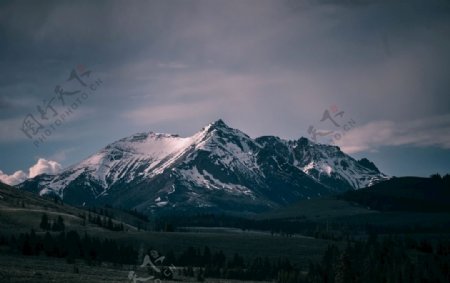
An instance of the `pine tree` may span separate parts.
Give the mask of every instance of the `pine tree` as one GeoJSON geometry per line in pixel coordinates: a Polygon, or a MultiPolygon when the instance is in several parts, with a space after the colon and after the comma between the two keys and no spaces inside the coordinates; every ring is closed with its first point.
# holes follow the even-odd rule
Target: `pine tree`
{"type": "Polygon", "coordinates": [[[204,270],[201,268],[200,267],[197,271],[197,281],[199,282],[203,282],[205,281],[204,274],[204,270]]]}
{"type": "Polygon", "coordinates": [[[336,271],[335,282],[338,283],[346,283],[353,282],[353,275],[351,267],[351,263],[349,255],[348,248],[341,255],[338,262],[336,267],[336,271]]]}
{"type": "Polygon", "coordinates": [[[28,234],[29,233],[25,234],[24,239],[22,245],[22,254],[25,255],[31,255],[33,254],[32,247],[30,243],[30,238],[28,234]]]}
{"type": "Polygon", "coordinates": [[[202,262],[204,266],[210,265],[211,263],[211,253],[209,247],[205,246],[204,249],[202,258],[202,262]]]}
{"type": "Polygon", "coordinates": [[[57,221],[53,223],[52,230],[55,231],[64,231],[65,229],[64,219],[60,216],[58,216],[57,221]]]}
{"type": "Polygon", "coordinates": [[[53,256],[54,254],[54,240],[50,234],[51,233],[47,232],[46,233],[44,237],[43,247],[44,251],[47,256],[53,256]]]}
{"type": "Polygon", "coordinates": [[[43,230],[49,230],[50,228],[49,220],[47,214],[44,213],[41,218],[40,227],[43,230]]]}
{"type": "Polygon", "coordinates": [[[114,230],[114,226],[111,218],[110,216],[108,219],[107,226],[107,228],[110,230],[114,230]]]}

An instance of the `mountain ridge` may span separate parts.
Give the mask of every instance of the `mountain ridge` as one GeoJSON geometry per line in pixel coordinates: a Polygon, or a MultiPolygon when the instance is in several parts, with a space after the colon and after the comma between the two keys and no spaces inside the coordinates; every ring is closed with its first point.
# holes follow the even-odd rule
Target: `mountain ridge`
{"type": "Polygon", "coordinates": [[[181,137],[175,134],[165,134],[150,132],[138,133],[121,139],[108,145],[96,153],[56,175],[40,175],[19,184],[18,188],[35,192],[42,195],[55,194],[70,203],[81,205],[93,203],[109,203],[131,209],[137,209],[151,213],[159,210],[185,208],[205,208],[215,210],[246,210],[256,212],[287,204],[297,200],[365,187],[387,178],[369,160],[360,162],[345,154],[336,146],[316,144],[303,137],[297,140],[286,140],[273,136],[264,136],[253,139],[240,130],[229,127],[222,119],[209,124],[190,137],[181,137]]]}

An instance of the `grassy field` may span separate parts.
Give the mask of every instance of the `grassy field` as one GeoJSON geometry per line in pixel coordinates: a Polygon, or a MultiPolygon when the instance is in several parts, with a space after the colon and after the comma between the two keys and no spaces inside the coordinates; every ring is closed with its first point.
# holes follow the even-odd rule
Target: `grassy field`
{"type": "Polygon", "coordinates": [[[133,232],[105,233],[99,232],[97,236],[103,236],[134,243],[137,246],[143,245],[148,248],[154,248],[163,253],[166,253],[171,250],[176,254],[181,252],[190,246],[202,249],[207,246],[213,251],[222,250],[226,256],[230,257],[237,253],[248,259],[251,259],[258,256],[265,257],[276,260],[280,258],[287,258],[293,263],[301,267],[306,268],[310,260],[318,260],[328,245],[333,242],[330,241],[298,236],[288,237],[283,237],[278,235],[272,236],[270,234],[250,232],[237,232],[233,233],[229,231],[225,233],[219,232],[194,232],[190,233],[182,232],[133,232]]]}
{"type": "MultiPolygon", "coordinates": [[[[213,252],[223,251],[226,257],[231,259],[236,254],[242,256],[246,262],[250,263],[257,257],[267,258],[274,262],[286,258],[294,265],[302,270],[306,270],[310,261],[315,261],[320,259],[324,251],[331,241],[317,239],[296,235],[285,237],[278,234],[273,235],[268,232],[243,230],[234,228],[214,228],[194,227],[186,228],[184,232],[154,232],[139,230],[133,224],[140,220],[117,210],[109,209],[119,221],[123,221],[125,225],[125,231],[112,231],[83,220],[82,215],[88,214],[86,210],[62,204],[51,199],[46,199],[26,192],[22,192],[10,187],[0,186],[0,234],[6,237],[28,232],[32,229],[40,236],[47,232],[40,228],[40,223],[43,213],[47,214],[49,219],[54,220],[59,216],[63,217],[67,232],[74,229],[81,236],[86,233],[93,237],[113,239],[121,243],[131,243],[135,248],[154,249],[165,255],[171,250],[177,257],[191,246],[202,251],[206,246],[213,252]]],[[[127,278],[130,270],[136,270],[137,266],[116,266],[104,263],[95,266],[87,265],[83,260],[76,260],[76,264],[68,264],[65,258],[59,259],[42,256],[24,256],[19,254],[20,251],[12,251],[0,246],[0,282],[99,282],[133,282],[127,278]]],[[[180,272],[175,278],[173,282],[196,282],[195,278],[182,277],[180,272]]],[[[205,282],[241,282],[235,280],[215,279],[207,278],[205,282]]],[[[56,237],[59,232],[49,232],[56,237]]]]}
{"type": "MultiPolygon", "coordinates": [[[[133,282],[127,278],[130,271],[134,271],[138,272],[139,277],[148,277],[145,273],[139,272],[139,267],[135,266],[111,266],[106,265],[96,266],[89,266],[80,261],[73,264],[68,264],[64,259],[56,259],[44,257],[28,257],[0,254],[0,282],[5,283],[45,283],[49,282],[66,283],[101,283],[105,282],[112,283],[116,283],[133,282]]],[[[162,282],[168,283],[181,282],[197,282],[194,278],[182,277],[177,271],[173,280],[163,280],[162,282]]],[[[244,281],[207,278],[204,282],[209,283],[222,283],[220,282],[240,283],[244,281]]],[[[149,280],[145,282],[153,283],[156,280],[149,280]]],[[[247,283],[252,283],[252,281],[245,281],[247,283]]]]}
{"type": "MultiPolygon", "coordinates": [[[[18,190],[9,186],[0,183],[0,231],[7,233],[15,233],[28,232],[32,229],[39,230],[39,226],[41,218],[44,213],[48,215],[50,220],[53,220],[60,216],[64,219],[65,225],[71,229],[84,233],[85,232],[108,231],[108,230],[83,220],[83,215],[86,216],[89,212],[85,209],[79,208],[64,204],[59,201],[55,202],[53,199],[43,198],[31,193],[18,190]]],[[[123,222],[125,230],[132,231],[137,231],[136,223],[142,223],[142,221],[131,215],[118,210],[108,209],[114,214],[113,223],[117,224],[123,222]]],[[[97,216],[97,213],[91,213],[92,216],[97,216]]]]}
{"type": "MultiPolygon", "coordinates": [[[[213,251],[222,250],[228,258],[238,252],[247,261],[259,256],[276,260],[280,258],[289,258],[291,262],[305,271],[310,261],[319,260],[325,249],[330,242],[325,240],[321,240],[302,237],[289,237],[273,236],[263,233],[231,231],[223,232],[171,232],[146,232],[142,231],[124,232],[110,232],[99,230],[91,235],[115,239],[124,242],[131,242],[142,247],[146,250],[151,248],[165,254],[172,249],[176,255],[190,246],[201,249],[206,245],[213,251]]],[[[78,260],[76,264],[68,264],[65,259],[50,258],[42,256],[27,256],[5,253],[0,250],[0,282],[127,282],[128,271],[137,269],[132,266],[119,267],[111,265],[89,266],[78,260]],[[78,271],[75,272],[75,265],[78,271]]],[[[206,282],[241,282],[221,279],[207,279],[206,282]]],[[[194,278],[180,278],[184,282],[189,282],[194,278]]]]}
{"type": "MultiPolygon", "coordinates": [[[[59,215],[63,218],[66,227],[65,231],[76,230],[81,237],[85,232],[93,237],[113,239],[120,243],[132,244],[136,249],[142,248],[145,250],[154,249],[166,256],[171,251],[178,257],[190,247],[201,250],[207,247],[213,252],[222,251],[228,259],[238,253],[248,264],[258,257],[267,258],[273,262],[286,258],[301,271],[306,271],[310,263],[321,259],[328,245],[334,244],[342,248],[346,246],[345,238],[334,238],[342,241],[331,241],[329,236],[321,239],[295,234],[288,236],[284,233],[272,233],[268,231],[247,230],[229,227],[177,227],[179,232],[160,232],[140,230],[133,224],[140,220],[122,211],[110,209],[119,218],[115,222],[124,221],[125,231],[112,231],[84,220],[82,216],[88,212],[82,208],[73,207],[8,187],[0,187],[0,234],[4,236],[28,232],[32,229],[41,236],[46,232],[39,227],[42,215],[47,214],[49,218],[55,220],[59,215]]],[[[419,225],[450,227],[450,213],[388,212],[379,212],[348,201],[327,198],[301,201],[289,207],[258,216],[257,220],[269,219],[283,222],[292,227],[306,223],[312,223],[328,233],[328,225],[339,232],[345,228],[354,225],[363,227],[368,223],[382,226],[399,227],[405,231],[405,227],[415,227],[419,225]]],[[[19,252],[0,248],[0,283],[11,282],[132,282],[127,278],[129,270],[135,270],[136,266],[115,266],[103,263],[95,266],[86,265],[84,261],[78,261],[74,264],[68,264],[65,259],[50,258],[42,256],[21,256],[19,252]]],[[[418,239],[448,238],[448,233],[432,234],[424,230],[411,230],[416,231],[418,239]]],[[[205,282],[241,282],[239,281],[207,278],[205,282]]],[[[193,278],[178,277],[178,282],[191,282],[193,278]]],[[[351,236],[355,238],[357,230],[349,230],[351,236]]],[[[60,232],[50,232],[55,236],[60,232]]]]}
{"type": "MultiPolygon", "coordinates": [[[[272,236],[266,233],[246,232],[238,232],[234,233],[230,231],[225,233],[219,232],[149,232],[142,231],[140,232],[135,231],[131,232],[111,232],[100,230],[91,230],[89,235],[104,238],[114,239],[123,243],[131,243],[137,248],[142,247],[146,250],[151,248],[165,254],[172,250],[177,256],[191,246],[197,249],[203,250],[207,246],[213,251],[223,251],[226,256],[231,258],[236,253],[242,256],[247,260],[251,260],[257,257],[266,257],[275,261],[279,259],[285,258],[289,259],[292,263],[301,268],[306,269],[310,261],[319,260],[327,246],[332,243],[343,245],[343,243],[338,243],[327,240],[317,239],[299,236],[285,237],[278,235],[272,236]]],[[[3,236],[5,231],[0,230],[3,236]]],[[[37,232],[38,235],[44,232],[37,232]]]]}

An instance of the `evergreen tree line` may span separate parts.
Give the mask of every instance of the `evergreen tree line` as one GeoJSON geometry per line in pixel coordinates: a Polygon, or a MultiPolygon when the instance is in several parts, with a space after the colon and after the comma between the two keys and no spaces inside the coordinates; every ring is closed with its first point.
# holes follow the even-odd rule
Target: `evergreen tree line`
{"type": "Polygon", "coordinates": [[[395,283],[450,282],[450,240],[439,241],[435,246],[426,241],[418,242],[411,239],[400,239],[386,238],[380,241],[376,237],[372,237],[367,241],[348,244],[346,248],[340,250],[334,245],[329,246],[319,263],[310,263],[309,272],[305,275],[295,271],[279,273],[278,282],[283,283],[294,283],[298,282],[307,283],[380,283],[388,282],[395,283]]]}
{"type": "Polygon", "coordinates": [[[437,181],[442,182],[446,188],[450,189],[450,174],[446,174],[443,176],[442,176],[438,173],[430,175],[430,178],[437,181]]]}
{"type": "Polygon", "coordinates": [[[119,210],[123,212],[133,216],[145,222],[149,222],[149,217],[135,209],[114,208],[114,207],[108,204],[105,204],[104,208],[98,208],[94,206],[88,208],[88,211],[94,213],[99,214],[103,216],[114,218],[114,213],[110,210],[114,209],[119,210]]]}
{"type": "Polygon", "coordinates": [[[186,215],[166,216],[155,219],[154,230],[167,232],[176,231],[181,227],[231,227],[240,229],[244,231],[249,230],[257,230],[268,231],[274,234],[281,234],[286,236],[290,236],[297,233],[304,233],[306,231],[314,231],[317,224],[306,220],[302,217],[287,220],[279,219],[255,220],[222,214],[196,214],[194,215],[186,215]],[[293,220],[296,223],[293,225],[293,220]]]}
{"type": "Polygon", "coordinates": [[[368,235],[373,233],[380,234],[396,234],[419,233],[450,233],[450,225],[429,225],[429,223],[410,225],[377,225],[364,223],[317,222],[308,220],[301,216],[299,217],[284,219],[274,219],[256,220],[233,216],[212,214],[194,214],[196,215],[172,216],[161,217],[155,220],[154,230],[168,232],[180,230],[180,227],[232,227],[240,229],[244,231],[249,230],[269,231],[272,235],[279,235],[289,237],[295,234],[299,234],[322,239],[339,240],[351,240],[354,235],[368,235]]]}
{"type": "MultiPolygon", "coordinates": [[[[178,254],[170,250],[167,254],[163,264],[182,267],[182,275],[196,277],[200,282],[205,278],[218,278],[244,280],[276,280],[280,283],[361,283],[373,283],[390,282],[395,283],[450,282],[450,240],[440,240],[432,243],[427,241],[418,241],[408,238],[384,238],[380,240],[375,237],[371,237],[366,241],[349,242],[345,248],[340,249],[334,245],[329,246],[319,262],[311,263],[307,272],[303,272],[287,259],[272,260],[266,257],[256,257],[252,259],[247,259],[236,253],[228,258],[222,250],[212,251],[206,246],[202,249],[190,247],[178,254]]],[[[108,239],[102,239],[85,234],[81,237],[76,231],[62,232],[53,235],[47,231],[44,235],[38,235],[32,230],[32,232],[9,237],[0,236],[0,246],[7,246],[13,251],[27,256],[44,255],[51,257],[66,258],[70,264],[76,259],[82,259],[88,264],[98,264],[102,262],[109,262],[117,264],[142,264],[138,260],[138,251],[132,246],[108,239]]]]}
{"type": "Polygon", "coordinates": [[[176,256],[173,251],[169,251],[166,257],[166,262],[182,268],[182,273],[184,276],[195,277],[201,282],[205,278],[217,278],[243,280],[255,280],[259,281],[266,280],[275,280],[280,272],[291,272],[296,269],[287,258],[272,260],[266,257],[257,257],[247,260],[242,256],[236,253],[228,258],[222,250],[212,251],[207,246],[202,249],[189,247],[176,256]]]}
{"type": "Polygon", "coordinates": [[[113,231],[125,231],[124,226],[122,222],[117,224],[113,222],[111,216],[106,216],[102,217],[99,215],[92,216],[90,212],[88,214],[88,222],[110,230],[113,231]]]}
{"type": "Polygon", "coordinates": [[[56,220],[50,220],[47,214],[44,213],[41,218],[40,227],[42,230],[49,231],[64,231],[65,229],[64,219],[59,215],[56,220]]]}
{"type": "MultiPolygon", "coordinates": [[[[110,225],[109,218],[113,220],[115,219],[114,214],[111,210],[114,209],[113,206],[106,204],[104,208],[90,207],[88,209],[88,216],[89,222],[114,231],[123,231],[124,229],[123,224],[119,224],[118,226],[110,225]],[[103,216],[99,219],[98,215],[103,216]],[[94,216],[90,214],[98,214],[94,216]],[[105,224],[105,218],[107,222],[105,224]]],[[[132,210],[127,209],[117,208],[117,210],[120,210],[138,219],[134,224],[139,230],[147,230],[147,225],[144,223],[149,223],[149,219],[147,215],[141,213],[135,209],[130,209],[132,210]]],[[[79,216],[85,219],[87,217],[86,216],[79,216]]]]}
{"type": "Polygon", "coordinates": [[[149,222],[149,217],[146,215],[142,213],[135,209],[120,209],[123,211],[141,220],[145,222],[149,222]]]}
{"type": "Polygon", "coordinates": [[[109,212],[108,208],[112,208],[111,206],[107,205],[105,205],[105,208],[89,207],[88,210],[89,213],[99,214],[99,215],[107,217],[114,218],[114,214],[110,211],[109,212]]]}
{"type": "Polygon", "coordinates": [[[102,262],[109,262],[117,264],[135,264],[137,257],[137,249],[130,245],[125,244],[109,239],[103,239],[91,236],[85,233],[81,238],[77,231],[61,232],[53,235],[47,231],[44,235],[37,235],[33,229],[30,233],[22,233],[16,237],[14,235],[10,237],[0,236],[0,245],[9,247],[12,252],[17,252],[27,256],[33,256],[44,255],[51,257],[66,258],[69,263],[73,263],[75,259],[82,259],[88,264],[98,264],[102,262]]]}
{"type": "MultiPolygon", "coordinates": [[[[106,239],[90,236],[86,233],[81,237],[76,231],[62,232],[55,234],[47,232],[43,235],[36,234],[34,230],[30,232],[8,237],[0,235],[0,246],[8,246],[11,251],[27,256],[35,256],[44,255],[50,257],[65,258],[68,263],[73,263],[77,260],[83,260],[89,265],[97,265],[103,262],[118,264],[142,264],[138,260],[138,250],[133,246],[110,239],[106,239]]],[[[275,280],[280,272],[290,272],[295,269],[288,259],[270,260],[266,257],[258,257],[247,261],[238,253],[228,258],[222,250],[212,252],[207,246],[202,250],[190,246],[176,256],[173,251],[169,251],[164,261],[164,265],[172,265],[182,268],[181,273],[186,276],[197,277],[201,282],[205,277],[247,280],[275,280]]]]}
{"type": "MultiPolygon", "coordinates": [[[[104,228],[108,229],[112,231],[124,231],[124,227],[123,223],[116,224],[112,220],[111,216],[107,217],[100,217],[98,214],[93,217],[89,211],[87,219],[91,223],[104,228]]],[[[40,229],[47,231],[64,231],[65,229],[64,219],[59,215],[56,220],[50,220],[47,214],[45,213],[41,216],[40,229]]],[[[86,215],[84,214],[79,216],[83,219],[83,227],[86,223],[86,215]]]]}

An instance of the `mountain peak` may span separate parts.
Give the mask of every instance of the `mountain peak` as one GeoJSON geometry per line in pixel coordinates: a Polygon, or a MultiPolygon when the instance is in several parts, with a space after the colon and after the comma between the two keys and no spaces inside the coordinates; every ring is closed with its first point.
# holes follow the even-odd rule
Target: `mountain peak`
{"type": "Polygon", "coordinates": [[[149,132],[136,134],[112,143],[107,147],[65,170],[56,176],[39,176],[22,183],[19,187],[44,194],[58,194],[70,203],[77,204],[109,203],[113,205],[141,209],[149,212],[176,207],[195,207],[241,211],[243,207],[252,211],[285,204],[300,199],[364,187],[387,178],[384,174],[375,171],[375,167],[366,160],[358,162],[349,156],[323,145],[317,145],[306,138],[302,138],[297,141],[286,141],[274,136],[270,136],[253,139],[240,130],[228,126],[222,119],[218,119],[191,136],[187,137],[149,132]]]}
{"type": "Polygon", "coordinates": [[[299,145],[303,145],[304,146],[308,145],[310,141],[308,141],[310,140],[304,137],[302,137],[299,139],[298,140],[299,145]]]}
{"type": "Polygon", "coordinates": [[[224,127],[228,128],[228,125],[221,119],[216,120],[215,122],[211,123],[211,126],[216,127],[214,128],[220,127],[224,127]]]}
{"type": "Polygon", "coordinates": [[[222,119],[219,119],[215,121],[207,125],[207,126],[201,129],[206,132],[211,132],[215,130],[219,130],[219,131],[231,129],[222,119]]]}

